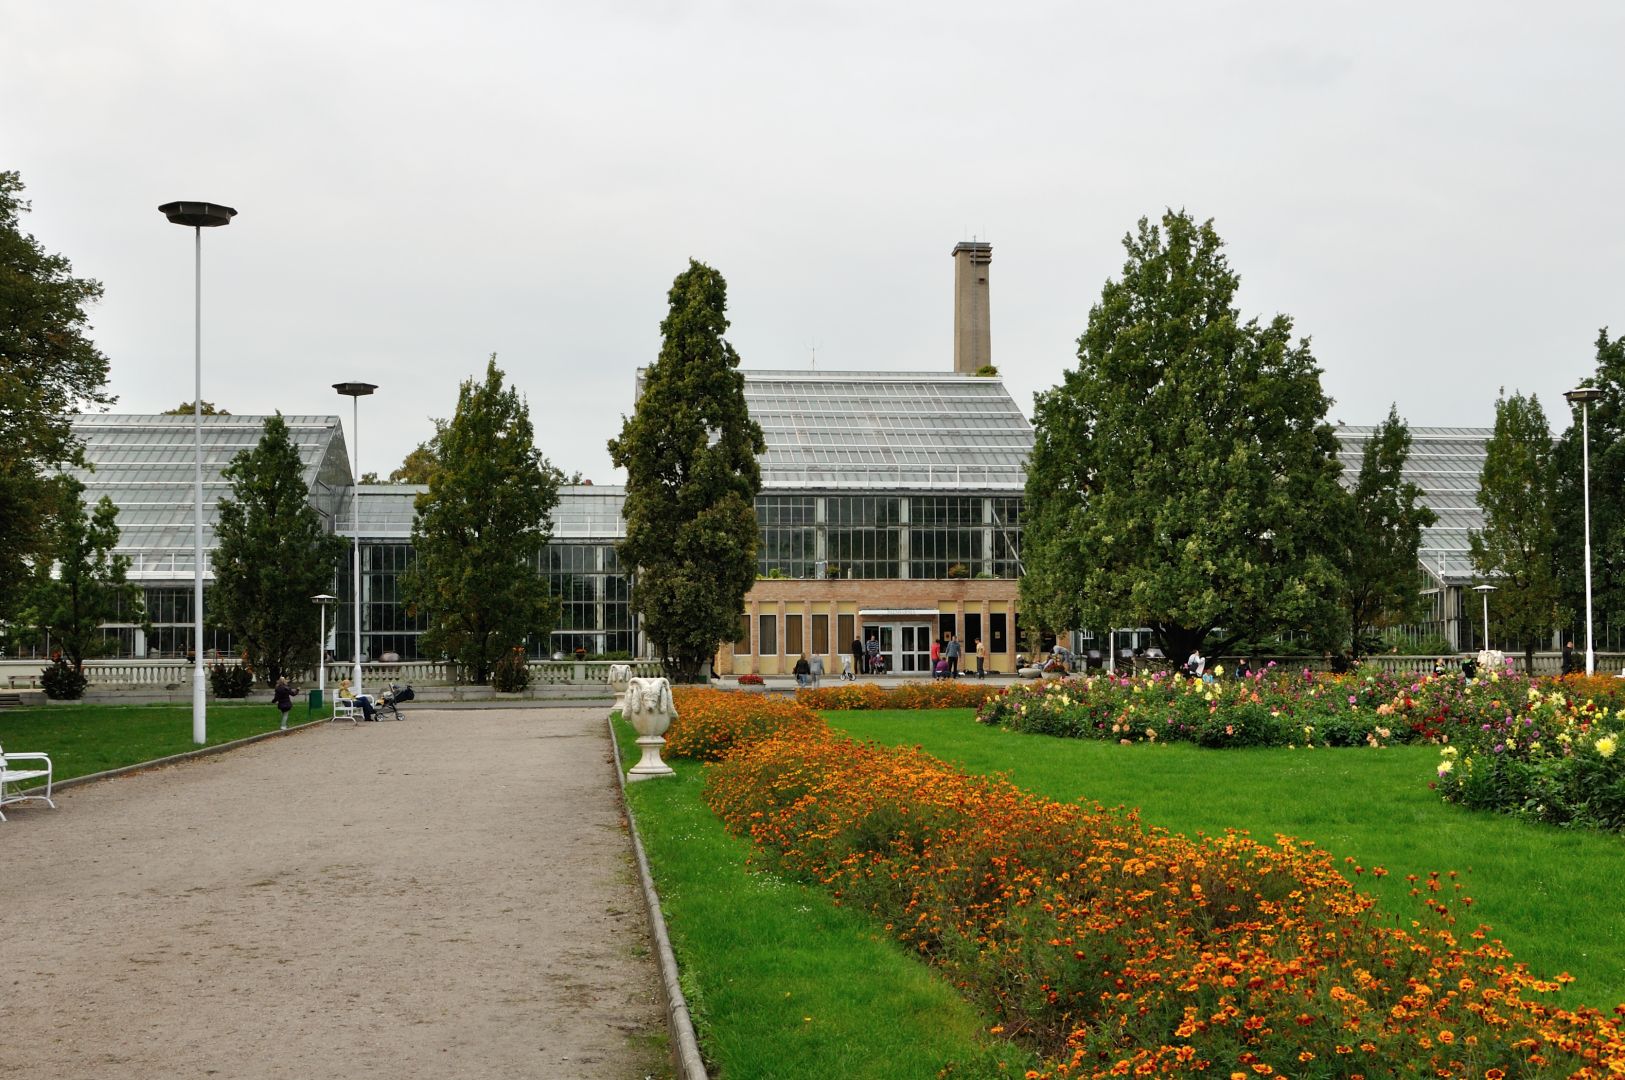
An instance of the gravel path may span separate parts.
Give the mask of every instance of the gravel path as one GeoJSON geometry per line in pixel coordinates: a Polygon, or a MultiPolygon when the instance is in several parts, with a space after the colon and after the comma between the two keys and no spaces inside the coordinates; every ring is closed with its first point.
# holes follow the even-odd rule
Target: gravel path
{"type": "Polygon", "coordinates": [[[71,789],[58,795],[59,810],[19,805],[0,826],[0,1074],[57,1077],[318,1077],[633,1078],[668,1075],[658,977],[614,785],[602,709],[418,710],[402,722],[327,725],[198,761],[71,789]]]}

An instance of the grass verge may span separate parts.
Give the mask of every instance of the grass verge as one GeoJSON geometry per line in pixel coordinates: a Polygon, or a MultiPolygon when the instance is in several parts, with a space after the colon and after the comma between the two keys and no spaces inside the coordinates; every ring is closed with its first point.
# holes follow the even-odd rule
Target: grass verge
{"type": "Polygon", "coordinates": [[[1444,804],[1427,785],[1439,756],[1436,747],[1334,750],[1238,749],[1217,751],[1182,745],[1110,743],[1017,734],[976,724],[970,710],[830,712],[823,715],[832,727],[857,737],[894,745],[914,745],[974,773],[1002,773],[1029,791],[1064,801],[1087,800],[1139,808],[1143,822],[1187,834],[1241,828],[1264,840],[1278,833],[1300,837],[1363,867],[1383,866],[1388,878],[1360,877],[1360,886],[1394,914],[1408,917],[1413,905],[1405,875],[1454,870],[1460,872],[1480,918],[1534,971],[1549,977],[1565,970],[1577,977],[1561,1000],[1609,1009],[1625,1000],[1625,910],[1615,901],[1615,883],[1625,877],[1625,841],[1620,836],[1534,824],[1444,804]]]}
{"type": "MultiPolygon", "coordinates": [[[[13,752],[36,751],[51,755],[56,782],[199,749],[192,739],[191,705],[135,705],[57,704],[42,708],[20,708],[0,711],[0,745],[13,752]]],[[[207,718],[207,745],[215,745],[280,728],[280,712],[269,703],[209,703],[207,718]]],[[[296,707],[290,715],[290,724],[303,723],[306,710],[296,707]]]]}
{"type": "MultiPolygon", "coordinates": [[[[984,1035],[989,1023],[926,966],[887,939],[864,915],[835,906],[822,891],[747,868],[748,842],[728,835],[701,799],[701,765],[677,759],[674,778],[629,784],[628,798],[648,855],[702,1049],[717,1078],[772,1076],[777,1080],[927,1080],[938,1077],[1020,1076],[1033,1063],[1012,1046],[984,1035]]],[[[638,760],[634,731],[617,720],[623,770],[638,760]]]]}

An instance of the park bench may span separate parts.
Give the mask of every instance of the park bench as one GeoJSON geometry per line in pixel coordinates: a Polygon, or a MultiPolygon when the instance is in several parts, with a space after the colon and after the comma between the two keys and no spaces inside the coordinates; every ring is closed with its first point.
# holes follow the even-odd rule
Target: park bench
{"type": "MultiPolygon", "coordinates": [[[[48,754],[32,752],[6,753],[0,748],[0,807],[28,801],[41,801],[55,809],[55,804],[51,797],[53,774],[52,764],[48,754]],[[40,778],[45,779],[44,794],[37,794],[33,788],[25,792],[16,790],[15,785],[40,778]],[[16,762],[43,762],[44,768],[34,767],[13,767],[16,762]]],[[[6,821],[4,814],[0,812],[0,821],[6,821]]]]}

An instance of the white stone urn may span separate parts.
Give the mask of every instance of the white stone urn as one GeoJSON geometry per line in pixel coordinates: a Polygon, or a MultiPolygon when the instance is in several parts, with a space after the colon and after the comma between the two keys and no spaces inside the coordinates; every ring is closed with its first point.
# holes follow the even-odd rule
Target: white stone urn
{"type": "Polygon", "coordinates": [[[616,697],[612,706],[612,711],[621,711],[624,716],[627,690],[631,677],[631,666],[626,664],[614,664],[608,669],[608,685],[616,692],[616,697]]]}
{"type": "Polygon", "coordinates": [[[662,678],[630,678],[622,714],[640,734],[636,741],[642,752],[641,760],[628,771],[628,781],[638,781],[651,778],[675,775],[673,770],[661,760],[661,749],[665,743],[664,735],[676,714],[668,679],[662,678]]]}

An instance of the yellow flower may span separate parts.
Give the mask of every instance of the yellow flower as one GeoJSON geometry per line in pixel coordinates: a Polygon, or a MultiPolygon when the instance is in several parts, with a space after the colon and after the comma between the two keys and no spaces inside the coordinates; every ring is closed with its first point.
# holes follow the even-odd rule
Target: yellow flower
{"type": "Polygon", "coordinates": [[[1605,758],[1611,758],[1617,749],[1617,740],[1615,736],[1611,735],[1607,735],[1597,739],[1594,745],[1600,755],[1605,758]]]}

